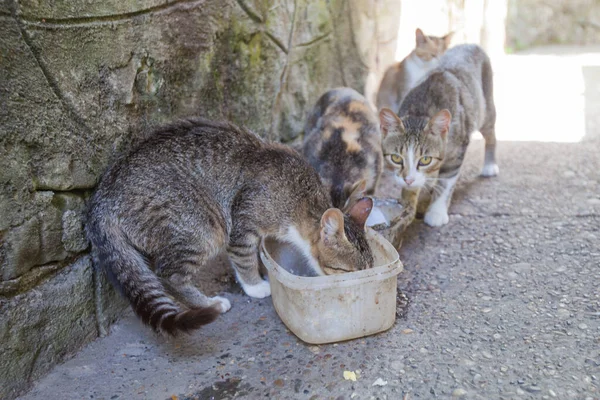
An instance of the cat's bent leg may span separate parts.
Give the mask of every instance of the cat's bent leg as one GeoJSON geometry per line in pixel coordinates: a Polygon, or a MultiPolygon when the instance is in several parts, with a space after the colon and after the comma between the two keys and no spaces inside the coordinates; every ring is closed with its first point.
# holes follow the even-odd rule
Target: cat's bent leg
{"type": "Polygon", "coordinates": [[[203,238],[181,231],[169,241],[170,245],[154,257],[156,272],[164,285],[175,298],[189,308],[201,308],[218,305],[222,314],[232,308],[229,300],[223,297],[207,297],[191,283],[192,274],[205,266],[207,260],[212,259],[219,251],[220,246],[224,243],[224,237],[220,232],[206,233],[203,238]]]}
{"type": "Polygon", "coordinates": [[[174,274],[163,280],[163,284],[168,288],[175,298],[189,308],[203,308],[218,305],[222,314],[231,308],[231,304],[229,300],[220,296],[209,297],[201,293],[191,282],[190,275],[174,274]]]}
{"type": "Polygon", "coordinates": [[[414,220],[416,216],[417,207],[420,190],[410,190],[403,189],[402,194],[401,204],[403,208],[402,212],[390,222],[390,226],[393,233],[393,238],[392,243],[394,247],[399,248],[401,244],[402,234],[414,220]]]}
{"type": "Polygon", "coordinates": [[[432,197],[432,200],[424,217],[424,222],[428,225],[434,227],[443,226],[449,222],[448,209],[455,184],[459,176],[459,170],[454,175],[448,178],[438,178],[432,197]]]}
{"type": "Polygon", "coordinates": [[[260,241],[259,235],[255,232],[238,232],[234,231],[231,235],[227,251],[238,280],[244,291],[248,296],[256,298],[262,298],[270,296],[271,291],[269,282],[265,280],[260,276],[258,254],[258,248],[260,241]]]}
{"type": "Polygon", "coordinates": [[[394,247],[398,249],[400,247],[402,240],[402,235],[407,228],[414,220],[416,216],[416,208],[411,206],[404,209],[401,214],[394,219],[391,223],[391,228],[393,232],[393,236],[392,243],[394,247]]]}

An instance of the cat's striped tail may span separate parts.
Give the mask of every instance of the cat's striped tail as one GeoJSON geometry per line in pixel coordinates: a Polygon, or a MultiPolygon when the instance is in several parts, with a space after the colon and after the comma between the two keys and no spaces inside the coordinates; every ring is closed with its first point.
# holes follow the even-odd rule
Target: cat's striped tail
{"type": "Polygon", "coordinates": [[[179,332],[186,332],[194,330],[215,320],[221,312],[215,306],[185,310],[181,310],[167,294],[164,287],[157,276],[150,268],[146,259],[128,240],[116,223],[104,218],[95,218],[92,211],[86,227],[88,237],[91,242],[95,267],[104,269],[112,283],[129,301],[133,309],[143,322],[151,326],[155,331],[175,335],[179,332]]]}

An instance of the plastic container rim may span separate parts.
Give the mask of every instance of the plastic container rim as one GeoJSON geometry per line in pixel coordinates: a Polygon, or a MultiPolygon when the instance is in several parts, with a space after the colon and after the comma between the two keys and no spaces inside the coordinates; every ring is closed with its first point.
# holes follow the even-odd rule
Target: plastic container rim
{"type": "Polygon", "coordinates": [[[403,269],[398,253],[395,248],[381,236],[373,231],[373,237],[385,247],[387,252],[393,251],[394,257],[392,261],[385,265],[375,267],[370,269],[334,275],[329,275],[313,277],[297,276],[287,271],[276,263],[271,257],[266,249],[264,238],[261,242],[260,249],[260,256],[270,275],[270,279],[274,278],[287,287],[292,289],[305,291],[326,289],[331,288],[347,287],[374,281],[380,281],[399,274],[403,269]]]}

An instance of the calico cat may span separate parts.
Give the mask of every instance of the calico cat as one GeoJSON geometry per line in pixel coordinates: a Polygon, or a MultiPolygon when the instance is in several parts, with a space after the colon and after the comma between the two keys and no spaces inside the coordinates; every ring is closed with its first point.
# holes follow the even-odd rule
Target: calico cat
{"type": "Polygon", "coordinates": [[[427,73],[439,64],[439,59],[445,52],[448,48],[452,37],[452,32],[442,37],[428,36],[424,35],[421,29],[417,29],[415,34],[416,38],[416,47],[409,55],[400,62],[389,67],[385,72],[378,91],[376,100],[378,109],[387,108],[397,112],[404,97],[427,73]]]}
{"type": "Polygon", "coordinates": [[[335,88],[322,95],[309,115],[305,128],[305,134],[302,151],[309,163],[316,169],[329,192],[334,206],[340,208],[345,206],[350,190],[361,181],[364,181],[366,194],[373,194],[378,182],[383,164],[381,149],[381,136],[378,119],[363,96],[351,88],[335,88]]]}
{"type": "Polygon", "coordinates": [[[389,166],[394,169],[397,184],[402,188],[402,197],[407,208],[402,218],[395,221],[397,232],[401,231],[414,219],[420,188],[431,188],[431,200],[424,218],[426,224],[437,227],[446,224],[449,219],[447,211],[472,132],[479,130],[485,139],[485,158],[482,175],[486,177],[495,176],[498,172],[495,156],[496,141],[495,134],[495,124],[496,114],[493,97],[493,79],[490,59],[478,45],[459,45],[449,50],[440,61],[440,66],[431,72],[423,82],[410,91],[400,106],[399,117],[388,108],[380,110],[380,119],[383,138],[382,147],[385,158],[389,166]]]}
{"type": "Polygon", "coordinates": [[[260,277],[257,251],[261,239],[268,236],[297,245],[319,274],[334,274],[373,267],[373,256],[365,237],[365,224],[373,201],[356,193],[353,207],[345,214],[334,208],[317,174],[298,153],[282,145],[266,143],[256,135],[230,124],[191,119],[159,129],[128,155],[119,160],[104,175],[90,201],[86,231],[92,245],[95,265],[103,267],[114,284],[130,302],[137,315],[157,331],[174,334],[199,328],[230,308],[230,302],[224,297],[207,297],[191,284],[190,275],[223,249],[227,250],[238,280],[247,295],[261,299],[270,295],[270,284],[260,277]],[[182,311],[171,298],[171,294],[189,309],[182,311]]]}

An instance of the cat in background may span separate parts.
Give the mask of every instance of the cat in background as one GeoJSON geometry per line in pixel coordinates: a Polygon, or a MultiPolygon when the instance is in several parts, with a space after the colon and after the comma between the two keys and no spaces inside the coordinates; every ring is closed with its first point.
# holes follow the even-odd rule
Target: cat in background
{"type": "Polygon", "coordinates": [[[497,175],[498,169],[495,158],[496,141],[495,132],[496,113],[493,97],[493,76],[490,61],[483,49],[476,45],[459,45],[449,50],[441,59],[439,67],[431,72],[424,81],[411,90],[404,100],[399,111],[400,118],[391,110],[385,108],[380,111],[380,119],[383,138],[382,147],[387,164],[394,169],[396,182],[402,189],[403,202],[406,208],[401,218],[397,218],[393,225],[397,233],[401,233],[414,219],[420,190],[424,188],[431,190],[431,200],[423,220],[430,226],[439,227],[449,222],[448,209],[455,184],[458,178],[472,132],[479,130],[485,139],[485,157],[482,176],[489,177],[497,175]]]}
{"type": "Polygon", "coordinates": [[[453,33],[449,33],[443,37],[425,36],[421,29],[416,29],[416,47],[409,55],[400,62],[394,64],[387,69],[382,80],[378,91],[376,100],[378,109],[387,108],[397,112],[403,99],[410,90],[430,71],[439,65],[439,60],[449,47],[453,33]]]}
{"type": "Polygon", "coordinates": [[[373,194],[379,180],[383,164],[383,157],[381,151],[381,137],[378,118],[362,95],[350,88],[335,88],[322,95],[310,113],[306,124],[302,153],[319,174],[330,195],[334,207],[342,208],[347,205],[348,196],[362,180],[366,195],[373,194]]]}
{"type": "Polygon", "coordinates": [[[86,228],[95,265],[104,269],[112,282],[130,302],[136,314],[155,330],[169,334],[196,329],[230,309],[230,301],[223,297],[207,297],[191,284],[191,274],[226,248],[239,282],[248,296],[262,298],[270,295],[270,285],[259,274],[258,246],[265,236],[294,244],[304,255],[318,274],[335,274],[373,267],[373,256],[365,236],[365,222],[372,207],[372,200],[354,192],[354,204],[345,214],[331,206],[331,200],[314,169],[296,152],[282,145],[266,143],[256,135],[227,123],[218,123],[200,119],[190,119],[159,129],[130,153],[115,163],[104,175],[90,200],[86,228]],[[180,301],[188,310],[181,310],[170,296],[180,301]]]}

